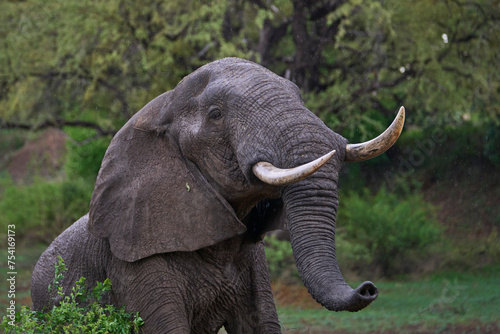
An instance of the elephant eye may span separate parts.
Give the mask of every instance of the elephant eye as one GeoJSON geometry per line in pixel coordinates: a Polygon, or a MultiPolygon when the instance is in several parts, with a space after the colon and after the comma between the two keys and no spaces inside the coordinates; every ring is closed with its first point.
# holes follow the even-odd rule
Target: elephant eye
{"type": "Polygon", "coordinates": [[[221,118],[222,116],[222,112],[218,109],[215,108],[209,112],[209,118],[213,120],[217,120],[221,118]]]}

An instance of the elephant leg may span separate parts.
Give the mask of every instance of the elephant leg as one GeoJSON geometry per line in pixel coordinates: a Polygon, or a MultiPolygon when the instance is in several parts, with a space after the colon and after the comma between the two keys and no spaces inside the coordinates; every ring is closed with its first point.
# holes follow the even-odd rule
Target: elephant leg
{"type": "Polygon", "coordinates": [[[249,268],[247,275],[241,279],[249,280],[249,288],[246,290],[243,305],[240,305],[230,321],[227,322],[224,327],[229,334],[244,333],[281,333],[280,327],[272,293],[267,263],[265,255],[263,242],[248,245],[249,250],[243,258],[239,262],[239,264],[247,263],[252,264],[249,268]]]}
{"type": "Polygon", "coordinates": [[[139,316],[145,321],[141,329],[143,333],[167,333],[184,334],[191,333],[190,318],[185,302],[185,283],[177,277],[175,272],[160,255],[130,263],[114,258],[108,272],[110,278],[112,282],[113,304],[117,306],[125,305],[127,312],[134,313],[140,311],[139,316]]]}

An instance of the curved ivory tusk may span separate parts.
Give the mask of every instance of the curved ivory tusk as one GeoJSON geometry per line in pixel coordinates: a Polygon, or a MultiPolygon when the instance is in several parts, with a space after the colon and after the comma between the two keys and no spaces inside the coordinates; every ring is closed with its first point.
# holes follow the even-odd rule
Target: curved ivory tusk
{"type": "Polygon", "coordinates": [[[329,160],[333,156],[336,151],[334,150],[317,159],[308,163],[289,169],[281,169],[274,166],[268,162],[257,162],[252,168],[255,175],[263,182],[272,185],[279,186],[291,184],[297,182],[306,178],[315,172],[329,160]]]}
{"type": "Polygon", "coordinates": [[[383,153],[395,143],[402,131],[405,119],[405,111],[404,107],[401,107],[396,117],[390,126],[381,134],[377,137],[369,141],[361,143],[351,144],[346,145],[345,161],[364,161],[375,157],[383,153]]]}

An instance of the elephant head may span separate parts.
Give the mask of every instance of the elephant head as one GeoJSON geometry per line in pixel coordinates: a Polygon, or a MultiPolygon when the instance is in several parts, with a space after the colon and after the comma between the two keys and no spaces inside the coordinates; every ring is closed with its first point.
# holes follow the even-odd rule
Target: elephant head
{"type": "Polygon", "coordinates": [[[336,260],[335,243],[335,225],[338,202],[337,185],[338,173],[343,162],[365,160],[382,153],[394,143],[402,129],[405,114],[403,108],[389,129],[372,141],[360,144],[348,144],[346,139],[331,130],[303,105],[299,89],[291,82],[252,62],[234,58],[227,58],[205,65],[185,78],[172,90],[157,97],[131,118],[113,139],[104,158],[90,205],[89,231],[94,235],[108,239],[113,254],[120,259],[131,262],[159,253],[197,250],[245,233],[257,238],[266,231],[287,225],[290,231],[293,252],[301,278],[313,297],[328,309],[356,311],[366,306],[377,297],[377,288],[369,281],[354,289],[350,288],[343,279],[336,260]]]}

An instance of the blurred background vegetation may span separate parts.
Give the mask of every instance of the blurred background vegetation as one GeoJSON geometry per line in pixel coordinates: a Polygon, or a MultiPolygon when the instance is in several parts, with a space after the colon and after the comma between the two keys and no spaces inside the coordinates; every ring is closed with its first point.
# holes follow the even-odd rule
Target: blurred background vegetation
{"type": "MultiPolygon", "coordinates": [[[[403,274],[417,276],[443,270],[466,270],[500,263],[500,103],[500,3],[495,0],[460,1],[442,0],[315,0],[217,0],[211,1],[145,0],[8,0],[0,3],[0,245],[5,245],[6,225],[15,224],[19,246],[28,249],[39,243],[45,245],[86,211],[101,160],[112,136],[138,110],[157,95],[175,87],[181,78],[205,63],[232,55],[256,61],[300,86],[307,106],[335,131],[354,142],[366,140],[380,133],[392,120],[400,104],[407,108],[407,120],[401,139],[386,154],[374,160],[343,166],[340,183],[341,192],[337,233],[339,260],[347,278],[370,277],[396,278],[403,274]]],[[[267,237],[267,254],[273,280],[293,284],[299,282],[286,236],[267,237]]]]}

